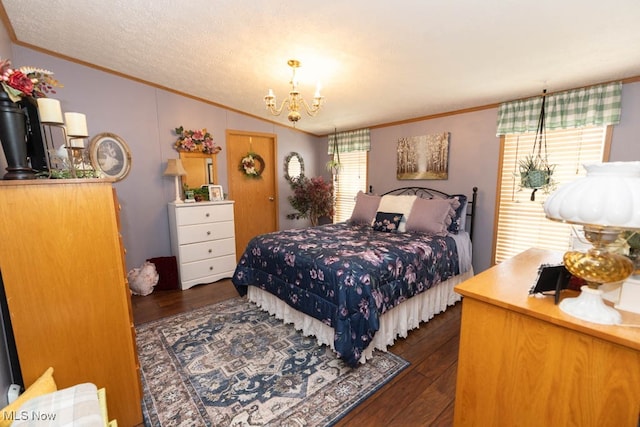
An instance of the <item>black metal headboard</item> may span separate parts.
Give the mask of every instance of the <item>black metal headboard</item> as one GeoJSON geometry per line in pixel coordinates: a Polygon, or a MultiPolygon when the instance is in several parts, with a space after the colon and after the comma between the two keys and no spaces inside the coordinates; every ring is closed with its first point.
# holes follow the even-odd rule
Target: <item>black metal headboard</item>
{"type": "MultiPolygon", "coordinates": [[[[428,199],[432,199],[436,198],[441,199],[446,199],[456,195],[454,194],[449,194],[435,189],[415,186],[411,186],[409,187],[404,187],[391,190],[382,194],[382,195],[415,195],[421,198],[428,199]]],[[[473,236],[477,198],[478,187],[473,187],[472,192],[472,196],[469,200],[467,196],[467,207],[466,216],[468,217],[469,227],[469,233],[471,240],[473,240],[473,236]]],[[[370,193],[374,192],[371,185],[369,188],[370,193]]]]}

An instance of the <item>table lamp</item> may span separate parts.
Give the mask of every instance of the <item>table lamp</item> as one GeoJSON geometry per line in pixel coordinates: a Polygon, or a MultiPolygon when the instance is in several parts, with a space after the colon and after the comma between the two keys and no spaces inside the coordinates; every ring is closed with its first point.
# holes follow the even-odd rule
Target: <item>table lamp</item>
{"type": "Polygon", "coordinates": [[[166,168],[164,172],[164,176],[174,176],[175,180],[176,194],[175,203],[183,203],[180,193],[180,181],[179,177],[187,174],[182,164],[180,159],[168,159],[166,168]]]}
{"type": "Polygon", "coordinates": [[[580,319],[601,324],[617,324],[621,322],[621,317],[618,311],[604,303],[599,286],[603,283],[617,282],[625,279],[633,273],[633,263],[625,256],[611,252],[608,246],[617,240],[622,232],[640,230],[640,161],[633,162],[613,162],[584,165],[587,172],[586,176],[566,184],[550,195],[544,204],[545,213],[549,219],[583,226],[585,237],[593,246],[585,252],[573,251],[566,252],[563,257],[564,265],[571,274],[586,281],[587,285],[581,287],[581,294],[576,298],[566,298],[562,300],[559,307],[564,312],[580,319]]]}

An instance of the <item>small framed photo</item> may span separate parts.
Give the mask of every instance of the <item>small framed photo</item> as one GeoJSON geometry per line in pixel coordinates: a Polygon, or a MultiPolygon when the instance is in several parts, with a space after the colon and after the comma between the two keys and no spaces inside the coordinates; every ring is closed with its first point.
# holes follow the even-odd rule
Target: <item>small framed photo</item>
{"type": "Polygon", "coordinates": [[[212,201],[220,201],[224,200],[224,196],[223,189],[221,185],[208,185],[209,196],[209,200],[212,201]]]}
{"type": "Polygon", "coordinates": [[[91,140],[89,147],[89,153],[91,162],[94,168],[99,175],[107,178],[112,178],[119,181],[125,178],[129,173],[131,166],[131,154],[126,142],[116,135],[111,133],[100,133],[91,140]]]}

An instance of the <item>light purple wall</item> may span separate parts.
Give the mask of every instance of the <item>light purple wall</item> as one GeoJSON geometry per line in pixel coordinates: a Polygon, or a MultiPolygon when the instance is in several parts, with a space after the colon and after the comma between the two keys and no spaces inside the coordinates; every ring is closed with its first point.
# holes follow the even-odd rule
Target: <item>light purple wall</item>
{"type": "MultiPolygon", "coordinates": [[[[451,193],[461,192],[470,195],[472,187],[478,186],[478,202],[474,236],[473,264],[476,273],[484,270],[491,266],[491,259],[497,183],[497,172],[499,156],[499,138],[495,137],[496,130],[497,108],[483,110],[371,130],[372,150],[370,154],[370,168],[369,181],[376,193],[403,186],[423,185],[451,193]],[[422,135],[450,131],[449,179],[441,181],[431,180],[397,180],[395,172],[396,162],[395,152],[399,138],[422,135]]],[[[623,84],[621,122],[614,129],[609,161],[640,161],[640,83],[623,84]]]]}
{"type": "MultiPolygon", "coordinates": [[[[174,198],[173,180],[162,176],[166,160],[178,156],[172,147],[175,137],[172,130],[179,125],[192,129],[206,127],[223,148],[218,158],[219,180],[227,188],[226,167],[225,130],[229,129],[277,134],[278,156],[279,216],[281,229],[308,225],[303,221],[291,221],[284,217],[292,211],[287,201],[290,190],[283,177],[283,160],[290,151],[297,151],[303,156],[308,176],[327,175],[324,166],[328,158],[326,154],[326,137],[318,138],[231,111],[25,48],[14,46],[14,64],[36,66],[51,69],[65,86],[56,96],[61,101],[63,110],[85,112],[91,136],[101,132],[112,132],[122,137],[132,149],[133,166],[130,176],[115,185],[122,205],[122,220],[128,268],[139,266],[146,258],[170,254],[166,204],[174,198]]],[[[496,108],[492,108],[461,114],[373,129],[369,180],[376,193],[407,185],[426,185],[446,192],[470,194],[473,186],[479,187],[476,225],[474,239],[474,269],[479,272],[489,267],[492,245],[499,149],[499,139],[495,136],[496,108]],[[395,176],[397,139],[445,131],[450,132],[449,180],[439,181],[398,181],[395,176]]],[[[611,160],[640,160],[640,146],[636,138],[640,131],[640,82],[623,85],[623,106],[622,121],[614,130],[611,160]]]]}
{"type": "Polygon", "coordinates": [[[613,141],[611,149],[610,161],[635,161],[640,160],[640,82],[629,84],[624,84],[622,94],[622,112],[620,124],[616,125],[613,130],[613,141]]]}
{"type": "Polygon", "coordinates": [[[494,211],[499,153],[499,140],[496,136],[496,108],[478,111],[376,129],[371,131],[372,147],[370,155],[370,167],[369,182],[375,193],[382,193],[393,188],[416,185],[429,187],[449,193],[462,193],[470,197],[474,186],[478,186],[478,198],[474,237],[473,265],[476,273],[490,267],[490,261],[494,211]],[[450,131],[449,175],[447,180],[396,180],[396,149],[399,138],[417,136],[450,131]]]}
{"type": "Polygon", "coordinates": [[[279,191],[280,228],[291,228],[305,223],[287,220],[286,215],[290,210],[286,197],[291,191],[282,176],[284,158],[291,151],[297,151],[304,157],[308,175],[324,174],[323,166],[326,161],[326,139],[312,136],[284,127],[276,125],[141,83],[22,47],[14,47],[13,63],[17,66],[30,65],[48,69],[54,72],[57,79],[65,85],[52,97],[60,100],[64,112],[81,112],[86,114],[90,138],[101,132],[111,132],[123,138],[130,148],[132,156],[132,170],[125,179],[115,184],[122,208],[121,217],[128,269],[140,266],[147,258],[171,255],[168,228],[167,203],[175,198],[174,179],[162,175],[167,159],[178,157],[173,147],[176,137],[173,130],[181,125],[188,129],[207,128],[223,149],[218,156],[218,178],[224,189],[228,188],[225,130],[230,129],[275,134],[277,139],[277,171],[279,191]]]}

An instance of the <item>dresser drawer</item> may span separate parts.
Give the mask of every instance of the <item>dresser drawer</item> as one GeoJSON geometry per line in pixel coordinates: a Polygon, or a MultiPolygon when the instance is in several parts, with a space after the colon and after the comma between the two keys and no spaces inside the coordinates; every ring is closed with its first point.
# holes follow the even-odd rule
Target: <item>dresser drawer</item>
{"type": "Polygon", "coordinates": [[[180,246],[187,244],[221,239],[232,238],[234,237],[234,224],[231,220],[225,222],[221,222],[192,225],[186,225],[178,227],[177,231],[178,237],[178,241],[180,246]]]}
{"type": "Polygon", "coordinates": [[[178,208],[176,214],[176,224],[177,226],[198,224],[216,222],[233,221],[234,215],[233,204],[221,204],[217,205],[191,206],[187,208],[178,208]]]}
{"type": "Polygon", "coordinates": [[[203,242],[183,245],[180,246],[180,260],[184,263],[189,263],[195,261],[227,255],[235,255],[235,238],[228,238],[224,239],[203,242]]]}
{"type": "Polygon", "coordinates": [[[180,274],[183,282],[220,274],[229,272],[228,276],[230,277],[235,269],[236,263],[235,254],[182,264],[180,274]]]}
{"type": "Polygon", "coordinates": [[[181,289],[185,290],[199,284],[212,283],[220,279],[232,277],[236,265],[234,211],[234,201],[229,200],[218,202],[182,203],[170,202],[168,208],[172,255],[176,256],[179,268],[181,289]]]}

